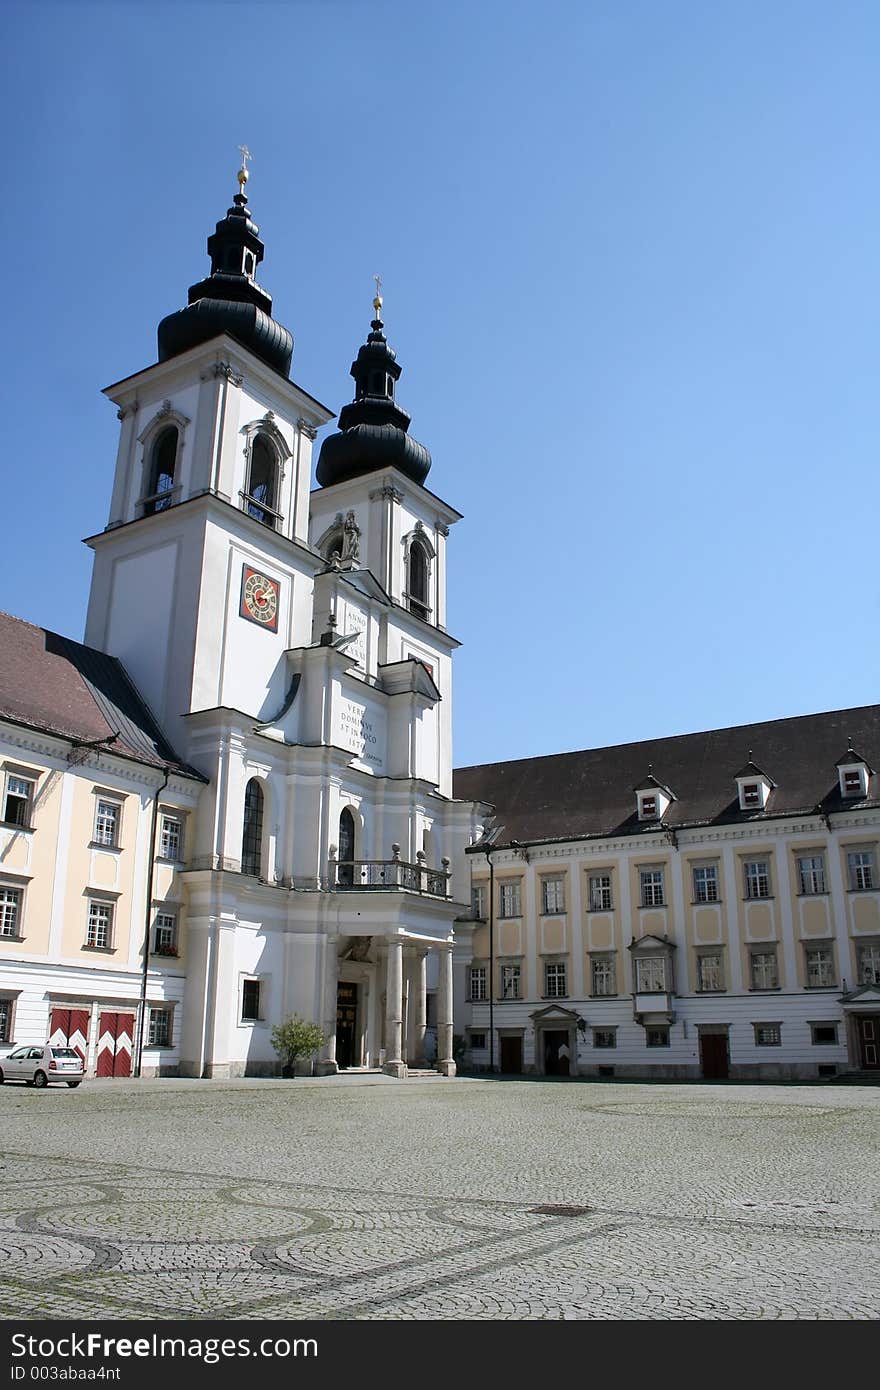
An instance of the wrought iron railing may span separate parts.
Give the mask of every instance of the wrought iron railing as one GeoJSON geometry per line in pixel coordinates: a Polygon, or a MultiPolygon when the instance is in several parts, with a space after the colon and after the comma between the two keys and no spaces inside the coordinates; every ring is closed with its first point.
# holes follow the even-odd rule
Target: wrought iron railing
{"type": "Polygon", "coordinates": [[[403,890],[438,897],[449,897],[451,876],[448,870],[449,859],[442,859],[443,868],[439,870],[426,866],[421,860],[423,856],[417,856],[418,862],[414,864],[399,859],[399,846],[392,846],[392,859],[375,861],[337,859],[335,849],[331,846],[327,884],[329,891],[403,890]]]}

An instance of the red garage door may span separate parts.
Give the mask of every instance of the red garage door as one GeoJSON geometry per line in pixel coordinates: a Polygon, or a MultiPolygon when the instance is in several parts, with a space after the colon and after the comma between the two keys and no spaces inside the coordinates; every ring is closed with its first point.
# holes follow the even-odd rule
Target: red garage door
{"type": "Polygon", "coordinates": [[[54,1046],[70,1046],[79,1053],[85,1068],[87,1055],[90,1009],[53,1008],[50,1015],[49,1043],[54,1046]]]}
{"type": "Polygon", "coordinates": [[[134,1016],[130,1013],[102,1012],[99,1020],[97,1062],[97,1076],[102,1077],[128,1077],[131,1073],[134,1016]]]}

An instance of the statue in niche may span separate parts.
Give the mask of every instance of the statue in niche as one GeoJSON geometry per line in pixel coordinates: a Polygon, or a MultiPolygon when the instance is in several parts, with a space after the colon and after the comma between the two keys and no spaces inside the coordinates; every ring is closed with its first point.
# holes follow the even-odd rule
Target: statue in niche
{"type": "Polygon", "coordinates": [[[360,562],[360,529],[357,524],[353,510],[349,510],[343,524],[343,541],[342,557],[343,561],[348,561],[357,566],[360,562]]]}

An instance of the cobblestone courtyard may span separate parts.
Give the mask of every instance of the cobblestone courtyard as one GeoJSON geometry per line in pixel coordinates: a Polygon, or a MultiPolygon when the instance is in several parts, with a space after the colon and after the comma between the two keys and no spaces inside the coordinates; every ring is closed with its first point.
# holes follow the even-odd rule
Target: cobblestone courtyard
{"type": "Polygon", "coordinates": [[[0,1297],[5,1313],[37,1318],[440,1318],[465,1319],[877,1318],[880,1287],[878,1167],[880,1088],[677,1086],[427,1079],[402,1082],[350,1075],[323,1081],[87,1082],[79,1090],[0,1088],[3,1178],[0,1194],[0,1297]]]}

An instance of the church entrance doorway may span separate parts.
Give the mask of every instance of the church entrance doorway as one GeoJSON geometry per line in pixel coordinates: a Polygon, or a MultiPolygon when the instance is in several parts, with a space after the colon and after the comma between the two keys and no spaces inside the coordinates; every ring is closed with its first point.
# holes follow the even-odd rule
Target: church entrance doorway
{"type": "Polygon", "coordinates": [[[570,1060],[571,1054],[568,1030],[543,1030],[544,1074],[550,1076],[562,1075],[567,1076],[571,1075],[570,1060]]]}
{"type": "Polygon", "coordinates": [[[338,1068],[343,1069],[359,1064],[357,1053],[357,1040],[358,984],[342,981],[337,986],[336,1057],[338,1068]]]}

